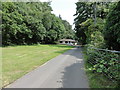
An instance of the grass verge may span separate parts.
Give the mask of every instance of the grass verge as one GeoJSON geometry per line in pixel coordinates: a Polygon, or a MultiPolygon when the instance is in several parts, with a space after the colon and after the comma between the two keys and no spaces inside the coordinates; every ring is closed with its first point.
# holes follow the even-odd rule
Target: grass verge
{"type": "Polygon", "coordinates": [[[5,86],[11,83],[22,76],[34,69],[43,64],[49,60],[59,55],[60,54],[61,54],[70,49],[74,47],[73,46],[59,45],[32,45],[30,46],[15,46],[3,47],[2,50],[3,51],[2,54],[2,61],[3,65],[2,69],[3,68],[2,72],[3,78],[2,77],[3,81],[3,85],[1,86],[5,86]]]}
{"type": "Polygon", "coordinates": [[[93,72],[90,70],[89,69],[91,66],[91,64],[87,62],[87,58],[88,58],[86,54],[86,49],[87,48],[83,47],[83,51],[85,63],[85,68],[89,83],[89,87],[92,88],[116,88],[117,84],[117,82],[114,82],[107,78],[103,75],[98,73],[93,72]]]}

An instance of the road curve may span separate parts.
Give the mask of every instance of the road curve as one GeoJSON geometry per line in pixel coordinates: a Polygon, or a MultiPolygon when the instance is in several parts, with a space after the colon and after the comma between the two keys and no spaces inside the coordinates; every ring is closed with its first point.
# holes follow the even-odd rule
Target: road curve
{"type": "Polygon", "coordinates": [[[88,82],[84,69],[84,62],[83,60],[81,48],[74,48],[54,58],[43,65],[34,70],[17,80],[13,83],[8,86],[7,88],[89,88],[88,82]]]}

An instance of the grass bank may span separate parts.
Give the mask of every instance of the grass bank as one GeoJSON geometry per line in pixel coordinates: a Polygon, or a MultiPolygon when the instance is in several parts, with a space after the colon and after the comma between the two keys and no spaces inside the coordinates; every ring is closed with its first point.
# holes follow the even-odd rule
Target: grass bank
{"type": "Polygon", "coordinates": [[[90,70],[89,69],[91,66],[91,64],[87,62],[88,55],[87,57],[86,53],[86,49],[87,48],[83,47],[83,51],[85,63],[85,68],[89,83],[90,88],[116,88],[117,83],[112,81],[102,74],[97,73],[90,70]]]}
{"type": "Polygon", "coordinates": [[[49,60],[59,55],[60,54],[61,54],[70,49],[74,47],[73,46],[59,45],[32,45],[30,46],[16,46],[12,47],[14,46],[4,47],[2,49],[2,58],[3,68],[2,72],[3,76],[3,83],[2,87],[3,86],[7,85],[24,75],[34,69],[43,64],[49,60]]]}

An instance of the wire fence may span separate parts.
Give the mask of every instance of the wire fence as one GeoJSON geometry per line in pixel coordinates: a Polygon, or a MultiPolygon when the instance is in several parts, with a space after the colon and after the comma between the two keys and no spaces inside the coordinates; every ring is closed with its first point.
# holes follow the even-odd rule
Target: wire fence
{"type": "Polygon", "coordinates": [[[88,50],[89,48],[91,52],[90,52],[87,54],[90,58],[88,60],[89,63],[94,66],[97,65],[98,65],[97,68],[97,69],[101,70],[100,69],[102,70],[101,73],[114,82],[115,81],[120,81],[120,51],[111,50],[96,48],[92,47],[88,47],[88,50]],[[100,63],[103,61],[104,59],[104,63],[100,63]],[[98,66],[103,66],[103,68],[102,68],[98,66]]]}
{"type": "Polygon", "coordinates": [[[120,51],[113,50],[103,49],[91,47],[91,48],[101,51],[105,51],[115,53],[120,53],[120,51]]]}

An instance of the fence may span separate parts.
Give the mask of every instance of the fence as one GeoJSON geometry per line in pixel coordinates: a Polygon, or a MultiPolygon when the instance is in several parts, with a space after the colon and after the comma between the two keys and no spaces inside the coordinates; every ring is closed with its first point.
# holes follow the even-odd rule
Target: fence
{"type": "Polygon", "coordinates": [[[87,51],[87,54],[89,58],[88,57],[88,62],[92,64],[94,69],[95,67],[96,69],[95,71],[103,74],[113,81],[119,81],[120,79],[120,51],[110,50],[97,48],[91,47],[89,47],[87,51]]]}
{"type": "Polygon", "coordinates": [[[90,47],[97,50],[110,52],[115,53],[120,53],[120,51],[110,50],[104,49],[96,48],[90,47]]]}

